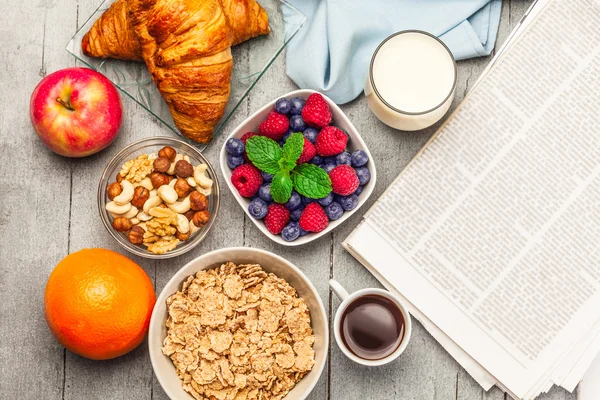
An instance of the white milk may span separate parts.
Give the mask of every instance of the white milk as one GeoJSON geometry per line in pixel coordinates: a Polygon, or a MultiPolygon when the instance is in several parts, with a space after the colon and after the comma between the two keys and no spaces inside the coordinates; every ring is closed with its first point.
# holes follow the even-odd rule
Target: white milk
{"type": "Polygon", "coordinates": [[[419,130],[434,125],[447,111],[452,103],[456,80],[456,68],[454,58],[446,46],[438,39],[424,32],[416,31],[403,31],[389,37],[378,47],[373,56],[365,87],[365,93],[370,108],[381,121],[394,128],[407,131],[419,130]]]}

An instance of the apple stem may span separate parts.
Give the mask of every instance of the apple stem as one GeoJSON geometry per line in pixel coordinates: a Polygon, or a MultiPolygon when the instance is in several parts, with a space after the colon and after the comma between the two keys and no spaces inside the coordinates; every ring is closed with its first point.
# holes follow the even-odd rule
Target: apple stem
{"type": "Polygon", "coordinates": [[[64,107],[71,111],[76,111],[68,100],[66,101],[59,97],[58,98],[57,96],[56,101],[64,107]]]}

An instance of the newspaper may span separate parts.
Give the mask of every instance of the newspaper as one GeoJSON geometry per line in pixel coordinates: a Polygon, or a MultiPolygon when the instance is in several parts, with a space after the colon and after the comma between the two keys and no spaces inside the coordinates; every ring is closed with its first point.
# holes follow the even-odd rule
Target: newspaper
{"type": "Polygon", "coordinates": [[[398,292],[410,305],[415,316],[486,389],[495,383],[517,398],[530,399],[557,383],[572,391],[600,349],[600,247],[596,244],[600,234],[600,136],[593,133],[600,123],[600,30],[600,2],[591,0],[550,0],[535,10],[537,15],[501,52],[461,105],[366,215],[365,220],[346,241],[344,245],[390,289],[398,292]]]}

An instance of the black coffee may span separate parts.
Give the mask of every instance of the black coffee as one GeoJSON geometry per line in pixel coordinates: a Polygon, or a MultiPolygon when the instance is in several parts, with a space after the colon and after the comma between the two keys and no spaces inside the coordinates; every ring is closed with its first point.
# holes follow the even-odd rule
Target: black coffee
{"type": "Polygon", "coordinates": [[[384,358],[393,353],[399,346],[403,339],[404,333],[404,319],[401,311],[395,303],[384,296],[376,295],[365,295],[358,298],[348,305],[341,318],[340,330],[342,340],[348,349],[358,357],[368,360],[376,360],[384,358]]]}

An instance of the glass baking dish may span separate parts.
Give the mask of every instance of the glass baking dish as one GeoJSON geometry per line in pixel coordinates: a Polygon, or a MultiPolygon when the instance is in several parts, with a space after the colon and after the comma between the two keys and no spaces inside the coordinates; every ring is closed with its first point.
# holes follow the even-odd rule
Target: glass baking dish
{"type": "MultiPolygon", "coordinates": [[[[290,39],[294,36],[306,21],[306,17],[289,3],[279,0],[257,0],[269,15],[270,34],[246,41],[232,48],[234,66],[231,84],[231,94],[224,114],[216,127],[214,135],[218,135],[227,121],[277,57],[282,53],[290,39]],[[284,12],[289,23],[286,28],[283,18],[284,12]]],[[[105,0],[74,35],[66,46],[66,50],[86,66],[104,74],[126,95],[135,101],[169,129],[189,143],[202,150],[207,145],[194,142],[184,137],[175,126],[168,108],[154,84],[144,63],[141,62],[91,58],[84,55],[81,48],[81,40],[93,24],[115,0],[105,0]]]]}

